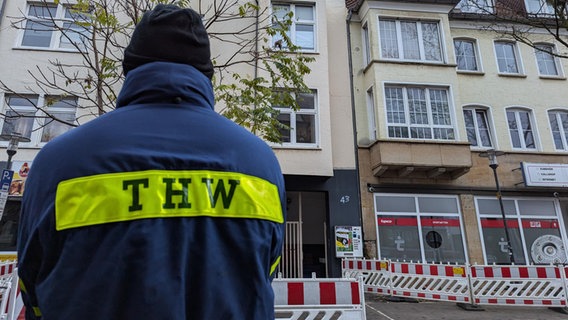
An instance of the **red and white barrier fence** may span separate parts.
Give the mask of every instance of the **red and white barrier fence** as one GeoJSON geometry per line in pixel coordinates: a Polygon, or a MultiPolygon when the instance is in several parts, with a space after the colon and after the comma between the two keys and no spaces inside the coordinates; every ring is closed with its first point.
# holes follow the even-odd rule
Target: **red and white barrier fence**
{"type": "Polygon", "coordinates": [[[396,262],[384,260],[345,259],[342,264],[343,276],[356,277],[362,277],[366,291],[399,297],[408,297],[439,301],[451,301],[476,305],[504,305],[545,306],[568,307],[568,267],[563,266],[545,265],[533,266],[457,265],[424,264],[418,263],[396,262]]]}
{"type": "Polygon", "coordinates": [[[302,319],[321,319],[362,320],[366,319],[363,286],[362,280],[343,278],[336,279],[324,278],[288,279],[277,278],[273,281],[272,285],[275,296],[275,315],[276,319],[287,319],[291,320],[302,319]]]}

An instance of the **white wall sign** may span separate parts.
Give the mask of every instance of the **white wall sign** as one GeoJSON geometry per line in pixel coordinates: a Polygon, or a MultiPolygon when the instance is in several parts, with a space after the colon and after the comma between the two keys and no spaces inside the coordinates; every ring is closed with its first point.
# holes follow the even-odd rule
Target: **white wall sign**
{"type": "Polygon", "coordinates": [[[521,165],[525,186],[551,187],[568,187],[568,164],[557,164],[535,163],[522,162],[521,165]]]}

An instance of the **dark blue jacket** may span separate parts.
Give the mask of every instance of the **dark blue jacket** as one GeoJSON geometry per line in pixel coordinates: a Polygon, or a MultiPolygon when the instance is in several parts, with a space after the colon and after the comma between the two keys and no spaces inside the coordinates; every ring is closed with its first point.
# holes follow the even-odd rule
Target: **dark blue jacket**
{"type": "Polygon", "coordinates": [[[18,244],[18,271],[23,287],[28,319],[35,319],[34,312],[46,320],[131,319],[213,319],[265,320],[274,318],[271,273],[278,261],[282,247],[285,199],[283,178],[276,157],[269,146],[251,133],[216,113],[211,81],[191,66],[164,62],[156,62],[141,66],[129,72],[117,101],[117,109],[70,131],[47,144],[34,159],[23,199],[18,244]]]}

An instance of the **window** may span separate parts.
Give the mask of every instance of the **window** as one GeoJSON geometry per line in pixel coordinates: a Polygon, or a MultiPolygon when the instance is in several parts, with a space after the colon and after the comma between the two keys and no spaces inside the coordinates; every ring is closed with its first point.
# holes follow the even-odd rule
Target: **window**
{"type": "MultiPolygon", "coordinates": [[[[544,264],[561,263],[566,261],[566,250],[560,250],[555,246],[564,242],[560,229],[561,223],[559,218],[561,212],[557,212],[554,199],[543,198],[535,199],[525,198],[503,198],[503,210],[507,219],[506,223],[511,243],[515,264],[544,264]]],[[[507,245],[505,230],[499,202],[495,197],[475,197],[476,209],[479,221],[484,256],[487,264],[510,264],[507,245]]]]}
{"type": "Polygon", "coordinates": [[[554,6],[548,1],[550,0],[525,0],[526,8],[527,12],[531,14],[540,15],[554,15],[555,13],[554,6]]]}
{"type": "Polygon", "coordinates": [[[492,136],[489,125],[488,117],[488,113],[486,109],[480,108],[467,108],[463,109],[465,124],[468,140],[471,144],[472,147],[480,147],[489,148],[493,146],[492,141],[492,136]]]}
{"type": "Polygon", "coordinates": [[[552,54],[556,51],[555,50],[554,46],[549,44],[536,44],[535,47],[535,53],[538,67],[540,75],[553,76],[560,76],[559,69],[558,59],[552,54]]]}
{"type": "Polygon", "coordinates": [[[479,71],[480,69],[479,63],[478,59],[477,48],[475,40],[461,39],[455,39],[454,42],[455,53],[457,62],[457,69],[461,71],[479,71]]]}
{"type": "Polygon", "coordinates": [[[316,96],[315,91],[311,93],[300,93],[296,95],[296,100],[299,106],[299,110],[295,111],[289,107],[285,106],[273,106],[280,113],[276,116],[278,121],[287,127],[280,130],[281,134],[281,140],[284,145],[290,144],[317,145],[317,121],[316,96]]]}
{"type": "Polygon", "coordinates": [[[568,111],[550,111],[548,112],[551,129],[556,150],[568,151],[568,111]]]}
{"type": "Polygon", "coordinates": [[[366,23],[363,27],[363,62],[364,66],[365,66],[371,62],[370,41],[368,27],[366,23]]]}
{"type": "Polygon", "coordinates": [[[531,112],[526,110],[520,109],[508,109],[506,113],[507,115],[507,119],[510,136],[513,148],[520,149],[536,149],[536,143],[534,134],[533,129],[533,121],[531,112]]]}
{"type": "Polygon", "coordinates": [[[492,13],[493,11],[491,0],[463,0],[455,7],[459,9],[463,12],[474,13],[492,13]]]}
{"type": "Polygon", "coordinates": [[[20,46],[27,47],[73,50],[85,50],[90,30],[80,23],[87,21],[87,18],[83,15],[74,11],[70,8],[62,5],[53,5],[31,4],[28,7],[26,20],[20,46]]]}
{"type": "MultiPolygon", "coordinates": [[[[286,20],[287,16],[290,12],[293,14],[292,19],[292,24],[286,33],[294,45],[300,47],[300,49],[308,51],[314,51],[316,42],[315,38],[316,34],[315,27],[315,9],[314,5],[306,4],[274,4],[272,7],[275,21],[273,27],[278,28],[278,23],[286,20]]],[[[278,43],[285,48],[286,44],[282,42],[281,36],[275,35],[273,38],[273,47],[278,47],[277,42],[278,43]]]]}
{"type": "Polygon", "coordinates": [[[521,70],[518,57],[518,52],[515,43],[499,41],[495,43],[495,48],[498,66],[499,71],[500,73],[519,74],[521,73],[521,70]]]}
{"type": "Polygon", "coordinates": [[[386,19],[380,19],[379,23],[381,52],[381,57],[387,59],[410,60],[421,61],[442,62],[442,49],[439,25],[437,22],[414,21],[386,19]]]}
{"type": "Polygon", "coordinates": [[[77,107],[77,102],[76,98],[49,96],[11,95],[6,95],[5,100],[5,118],[2,124],[1,134],[7,134],[18,133],[30,139],[32,145],[38,145],[49,141],[72,128],[71,124],[75,123],[75,115],[77,107]],[[37,106],[45,106],[42,108],[37,106]]]}
{"type": "Polygon", "coordinates": [[[378,137],[375,116],[375,108],[374,97],[373,88],[369,88],[367,92],[367,111],[369,130],[369,136],[370,140],[376,140],[378,137]]]}
{"type": "Polygon", "coordinates": [[[465,244],[462,229],[458,200],[456,196],[436,195],[375,194],[374,198],[378,240],[378,253],[379,259],[390,259],[395,260],[440,263],[466,263],[465,244]]]}
{"type": "Polygon", "coordinates": [[[447,88],[403,86],[397,86],[389,85],[385,87],[385,93],[388,133],[388,137],[393,138],[429,139],[450,140],[455,140],[455,130],[453,125],[449,102],[447,88]]]}

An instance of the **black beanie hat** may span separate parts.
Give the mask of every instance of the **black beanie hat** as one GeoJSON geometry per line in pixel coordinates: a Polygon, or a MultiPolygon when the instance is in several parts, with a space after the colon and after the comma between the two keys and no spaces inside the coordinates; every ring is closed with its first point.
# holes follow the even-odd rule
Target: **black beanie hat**
{"type": "Polygon", "coordinates": [[[125,76],[131,70],[144,64],[157,61],[173,62],[191,65],[211,79],[213,75],[213,67],[210,57],[210,46],[207,31],[203,25],[201,16],[194,10],[171,5],[158,4],[154,9],[145,13],[133,32],[130,42],[124,52],[123,67],[125,76]]]}

